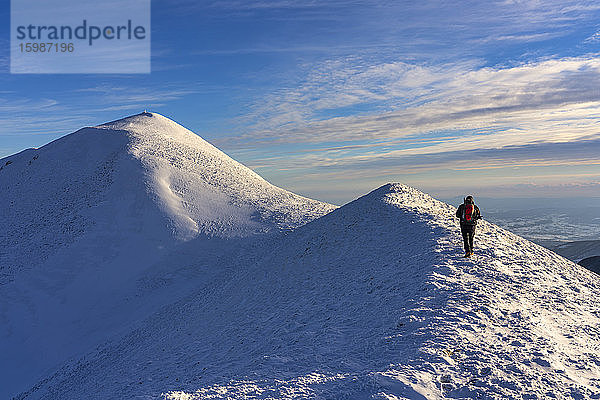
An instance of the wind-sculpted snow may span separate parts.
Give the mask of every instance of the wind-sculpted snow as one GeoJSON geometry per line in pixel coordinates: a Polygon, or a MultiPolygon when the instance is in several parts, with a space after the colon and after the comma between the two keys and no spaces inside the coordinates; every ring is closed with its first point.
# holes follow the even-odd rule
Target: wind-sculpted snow
{"type": "Polygon", "coordinates": [[[600,399],[600,280],[590,272],[543,248],[484,221],[478,227],[475,259],[462,259],[460,234],[454,216],[455,209],[407,186],[392,183],[290,232],[269,236],[269,240],[239,239],[229,247],[226,239],[215,246],[230,249],[210,265],[193,262],[174,271],[185,276],[194,276],[196,291],[138,323],[130,332],[63,366],[19,398],[74,399],[134,398],[179,400],[206,399],[444,399],[600,399]]]}
{"type": "Polygon", "coordinates": [[[69,358],[80,355],[115,335],[128,332],[131,322],[146,317],[160,307],[181,298],[192,285],[188,278],[169,269],[185,268],[186,263],[207,261],[214,250],[206,245],[295,228],[330,211],[334,206],[299,196],[274,186],[185,128],[158,114],[145,113],[96,127],[84,128],[38,149],[31,149],[0,160],[0,317],[0,399],[25,389],[69,358]],[[190,261],[180,259],[193,239],[199,252],[190,257],[190,261]]]}
{"type": "Polygon", "coordinates": [[[199,232],[220,236],[243,236],[278,229],[288,229],[301,225],[332,210],[333,206],[293,194],[270,184],[250,169],[235,161],[201,138],[174,122],[157,114],[145,113],[98,127],[110,131],[127,131],[131,138],[129,152],[142,163],[145,173],[150,176],[149,183],[150,188],[172,219],[174,233],[184,239],[194,238],[199,232]]]}

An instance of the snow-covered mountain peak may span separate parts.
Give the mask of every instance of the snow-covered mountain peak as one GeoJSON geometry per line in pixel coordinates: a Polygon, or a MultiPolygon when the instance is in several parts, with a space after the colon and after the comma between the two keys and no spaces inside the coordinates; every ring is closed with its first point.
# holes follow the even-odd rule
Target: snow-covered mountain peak
{"type": "Polygon", "coordinates": [[[140,130],[135,128],[141,128],[162,123],[163,124],[170,124],[174,127],[179,125],[174,121],[158,113],[145,111],[139,114],[135,114],[95,126],[98,128],[132,130],[140,130]]]}
{"type": "Polygon", "coordinates": [[[161,138],[168,137],[190,142],[197,146],[201,144],[216,151],[216,148],[194,133],[176,122],[158,113],[145,111],[139,114],[132,115],[124,118],[99,125],[93,128],[125,132],[134,137],[140,138],[144,137],[148,139],[160,140],[161,138]]]}
{"type": "MultiPolygon", "coordinates": [[[[142,277],[171,264],[171,253],[179,255],[187,245],[200,248],[212,243],[294,228],[323,215],[337,207],[303,197],[272,185],[257,174],[174,121],[155,113],[143,113],[94,127],[86,127],[37,149],[31,149],[2,159],[0,166],[0,244],[0,285],[3,301],[0,306],[0,371],[9,371],[0,385],[0,398],[56,363],[90,345],[150,310],[170,295],[154,296],[151,288],[132,299],[131,294],[140,288],[142,277]]],[[[171,280],[161,276],[151,287],[164,287],[171,280]]],[[[209,255],[203,253],[195,255],[193,260],[205,260],[209,255]]]]}
{"type": "MultiPolygon", "coordinates": [[[[320,220],[332,220],[336,218],[348,220],[360,220],[365,225],[376,225],[384,229],[394,229],[397,221],[429,221],[452,230],[456,223],[454,219],[455,208],[430,196],[410,186],[400,183],[388,183],[372,191],[337,210],[330,216],[326,216],[320,220]]],[[[314,221],[313,225],[325,222],[314,221]]]]}
{"type": "Polygon", "coordinates": [[[416,212],[438,214],[443,213],[447,213],[450,208],[447,204],[435,199],[429,195],[405,184],[399,183],[388,183],[374,190],[365,196],[365,199],[373,200],[376,199],[399,208],[403,208],[407,210],[412,210],[416,212]]]}
{"type": "Polygon", "coordinates": [[[220,236],[241,236],[273,229],[288,229],[305,223],[335,208],[330,205],[302,197],[273,186],[253,171],[233,159],[194,133],[175,122],[157,113],[144,112],[140,114],[98,126],[99,129],[115,132],[126,132],[129,137],[128,152],[141,162],[151,190],[174,222],[174,232],[179,238],[188,239],[201,233],[220,236]]]}

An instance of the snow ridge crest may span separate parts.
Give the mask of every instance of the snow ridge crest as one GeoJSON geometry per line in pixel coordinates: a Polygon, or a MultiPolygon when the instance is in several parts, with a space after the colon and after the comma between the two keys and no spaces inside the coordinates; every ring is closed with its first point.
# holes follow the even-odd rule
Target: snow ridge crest
{"type": "Polygon", "coordinates": [[[428,215],[431,217],[445,219],[449,216],[454,216],[455,208],[417,189],[401,183],[388,183],[376,189],[364,196],[360,200],[371,202],[382,202],[393,207],[403,209],[408,212],[428,215]]]}

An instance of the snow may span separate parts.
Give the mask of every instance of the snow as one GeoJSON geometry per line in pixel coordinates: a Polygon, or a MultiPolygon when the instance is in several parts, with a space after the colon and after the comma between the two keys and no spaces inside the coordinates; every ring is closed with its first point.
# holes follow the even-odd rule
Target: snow
{"type": "Polygon", "coordinates": [[[184,268],[188,260],[209,260],[225,237],[229,246],[237,238],[291,229],[333,210],[334,206],[299,196],[274,186],[182,126],[156,113],[144,113],[100,126],[84,128],[38,149],[30,149],[0,160],[0,243],[0,355],[0,398],[6,398],[28,388],[72,357],[77,356],[112,337],[128,331],[130,324],[149,315],[162,306],[178,299],[195,285],[186,275],[174,274],[173,269],[184,268]],[[187,243],[194,239],[193,256],[187,243]]]}
{"type": "MultiPolygon", "coordinates": [[[[73,358],[19,397],[29,399],[241,399],[303,399],[307,398],[402,399],[484,398],[489,399],[600,399],[600,281],[596,275],[546,249],[482,220],[477,229],[475,259],[463,259],[460,234],[454,214],[456,209],[402,184],[389,184],[296,229],[249,236],[231,235],[228,229],[210,230],[200,221],[198,231],[223,233],[209,238],[186,239],[178,251],[167,255],[146,271],[131,297],[176,290],[190,284],[178,299],[136,321],[129,321],[126,331],[73,358]]],[[[195,222],[202,212],[181,201],[180,205],[195,222]]],[[[185,226],[175,230],[177,234],[189,232],[185,226]]]]}

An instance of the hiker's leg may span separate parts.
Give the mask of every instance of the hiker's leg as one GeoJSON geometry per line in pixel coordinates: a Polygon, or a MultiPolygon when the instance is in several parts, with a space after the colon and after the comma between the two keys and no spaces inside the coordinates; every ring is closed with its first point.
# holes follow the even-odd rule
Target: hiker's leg
{"type": "Polygon", "coordinates": [[[470,252],[470,247],[469,230],[464,227],[461,227],[461,232],[463,237],[464,247],[466,253],[470,252]]]}
{"type": "Polygon", "coordinates": [[[473,252],[474,246],[474,240],[475,230],[475,226],[473,226],[469,234],[469,247],[471,252],[473,252]]]}

